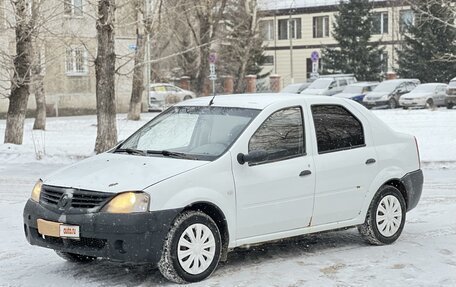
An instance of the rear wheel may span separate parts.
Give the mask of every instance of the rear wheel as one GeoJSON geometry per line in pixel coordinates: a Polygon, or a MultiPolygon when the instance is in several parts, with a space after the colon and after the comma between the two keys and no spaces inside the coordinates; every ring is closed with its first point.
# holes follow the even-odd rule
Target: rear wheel
{"type": "Polygon", "coordinates": [[[188,95],[187,95],[183,98],[184,102],[186,100],[192,99],[192,96],[188,95]]]}
{"type": "Polygon", "coordinates": [[[399,190],[392,186],[383,186],[374,197],[370,205],[364,224],[358,226],[358,230],[367,242],[374,245],[381,245],[390,244],[397,240],[403,229],[406,217],[406,205],[405,200],[399,190]]]}
{"type": "Polygon", "coordinates": [[[212,218],[200,211],[186,211],[177,217],[170,230],[164,244],[161,258],[158,264],[159,269],[163,276],[169,280],[178,283],[197,282],[203,280],[212,274],[216,268],[220,260],[222,243],[219,230],[212,218]]]}
{"type": "Polygon", "coordinates": [[[446,105],[447,109],[452,109],[454,105],[453,103],[447,103],[446,105]]]}
{"type": "Polygon", "coordinates": [[[435,107],[434,103],[432,99],[429,99],[426,101],[425,108],[430,109],[436,108],[435,107]]]}
{"type": "Polygon", "coordinates": [[[81,263],[83,264],[92,262],[96,260],[96,257],[89,256],[66,252],[60,251],[55,251],[57,255],[66,260],[67,261],[75,263],[81,263]]]}

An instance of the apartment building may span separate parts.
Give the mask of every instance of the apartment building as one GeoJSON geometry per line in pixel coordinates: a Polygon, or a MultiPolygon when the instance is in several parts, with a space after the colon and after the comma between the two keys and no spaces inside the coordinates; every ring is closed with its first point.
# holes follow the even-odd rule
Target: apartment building
{"type": "MultiPolygon", "coordinates": [[[[263,7],[262,15],[260,23],[260,30],[263,35],[266,47],[267,63],[263,66],[265,72],[281,75],[283,86],[293,82],[304,82],[309,78],[312,71],[312,64],[311,55],[315,50],[320,54],[319,69],[324,65],[324,58],[321,58],[321,51],[323,47],[335,47],[337,43],[332,36],[333,24],[335,20],[334,16],[337,12],[339,0],[312,0],[310,1],[276,1],[268,1],[263,7]]],[[[384,63],[382,69],[385,73],[395,69],[397,58],[396,50],[402,39],[405,25],[414,21],[414,15],[409,6],[403,4],[403,1],[378,1],[373,1],[374,32],[371,41],[380,41],[385,48],[385,53],[381,56],[384,63]]]]}
{"type": "MultiPolygon", "coordinates": [[[[96,27],[97,1],[83,0],[40,0],[39,34],[37,42],[41,67],[48,110],[52,113],[66,114],[91,113],[95,111],[96,107],[95,87],[96,83],[94,62],[96,57],[97,50],[96,27]]],[[[117,110],[121,112],[127,112],[131,93],[132,74],[134,63],[133,59],[136,47],[135,8],[132,1],[120,0],[117,3],[116,18],[116,49],[118,73],[116,80],[116,96],[117,110]]],[[[4,116],[7,110],[9,90],[11,86],[12,60],[15,53],[14,14],[14,9],[10,1],[0,0],[0,116],[4,116]]],[[[33,111],[35,107],[35,99],[32,90],[28,105],[28,110],[33,111]]]]}

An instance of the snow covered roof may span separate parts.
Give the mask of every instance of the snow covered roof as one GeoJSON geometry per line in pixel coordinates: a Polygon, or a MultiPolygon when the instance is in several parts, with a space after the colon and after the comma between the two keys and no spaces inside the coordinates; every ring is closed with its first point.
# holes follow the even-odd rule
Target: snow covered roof
{"type": "MultiPolygon", "coordinates": [[[[260,10],[266,11],[267,10],[275,10],[295,8],[306,8],[324,6],[332,6],[340,4],[340,0],[259,0],[260,10]]],[[[375,2],[383,2],[386,0],[369,0],[375,2]]]]}

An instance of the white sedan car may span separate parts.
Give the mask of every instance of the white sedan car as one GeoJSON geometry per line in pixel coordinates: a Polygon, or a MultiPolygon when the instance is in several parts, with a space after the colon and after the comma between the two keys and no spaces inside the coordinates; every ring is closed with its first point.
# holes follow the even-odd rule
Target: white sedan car
{"type": "Polygon", "coordinates": [[[173,85],[164,83],[150,84],[150,89],[148,101],[149,106],[148,109],[150,111],[161,111],[172,105],[177,103],[183,101],[197,97],[192,91],[185,90],[173,85]]]}
{"type": "Polygon", "coordinates": [[[402,95],[399,100],[399,105],[406,109],[412,107],[429,108],[433,108],[439,106],[445,106],[447,84],[441,83],[428,83],[419,85],[415,88],[409,93],[402,95]]]}
{"type": "MultiPolygon", "coordinates": [[[[353,101],[340,98],[286,94],[242,95],[223,96],[198,98],[179,103],[157,116],[112,150],[64,168],[37,181],[23,213],[25,235],[30,244],[52,249],[61,257],[74,262],[96,261],[98,257],[120,262],[156,264],[164,277],[177,283],[197,282],[213,274],[219,262],[227,259],[227,253],[234,248],[306,234],[355,226],[368,243],[376,245],[391,244],[399,238],[406,221],[406,213],[417,206],[422,192],[423,182],[417,143],[413,136],[395,132],[364,107],[353,101]]],[[[379,249],[372,249],[373,256],[378,254],[379,249]]]]}

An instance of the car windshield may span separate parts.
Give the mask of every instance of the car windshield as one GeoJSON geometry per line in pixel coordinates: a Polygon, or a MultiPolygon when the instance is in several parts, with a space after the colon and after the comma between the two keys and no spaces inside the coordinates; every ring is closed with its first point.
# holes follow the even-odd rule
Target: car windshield
{"type": "Polygon", "coordinates": [[[419,85],[410,92],[413,93],[418,93],[427,92],[431,92],[435,91],[436,86],[434,85],[419,85]]]}
{"type": "Polygon", "coordinates": [[[260,111],[255,109],[236,108],[228,107],[217,107],[205,106],[201,107],[193,106],[177,106],[169,109],[148,123],[130,137],[113,152],[125,152],[146,155],[178,156],[182,158],[202,160],[213,160],[225,152],[260,111]]]}
{"type": "Polygon", "coordinates": [[[395,82],[397,81],[392,82],[388,81],[385,81],[381,83],[372,91],[377,92],[393,92],[397,87],[400,83],[401,82],[395,82]]]}
{"type": "Polygon", "coordinates": [[[452,81],[449,83],[449,87],[454,88],[456,88],[456,81],[452,81]]]}
{"type": "Polygon", "coordinates": [[[343,91],[343,93],[347,93],[356,94],[356,93],[361,94],[363,90],[363,87],[361,86],[346,86],[343,91]]]}
{"type": "Polygon", "coordinates": [[[324,89],[328,88],[330,84],[335,80],[327,78],[322,78],[314,81],[309,87],[309,89],[324,89]]]}

